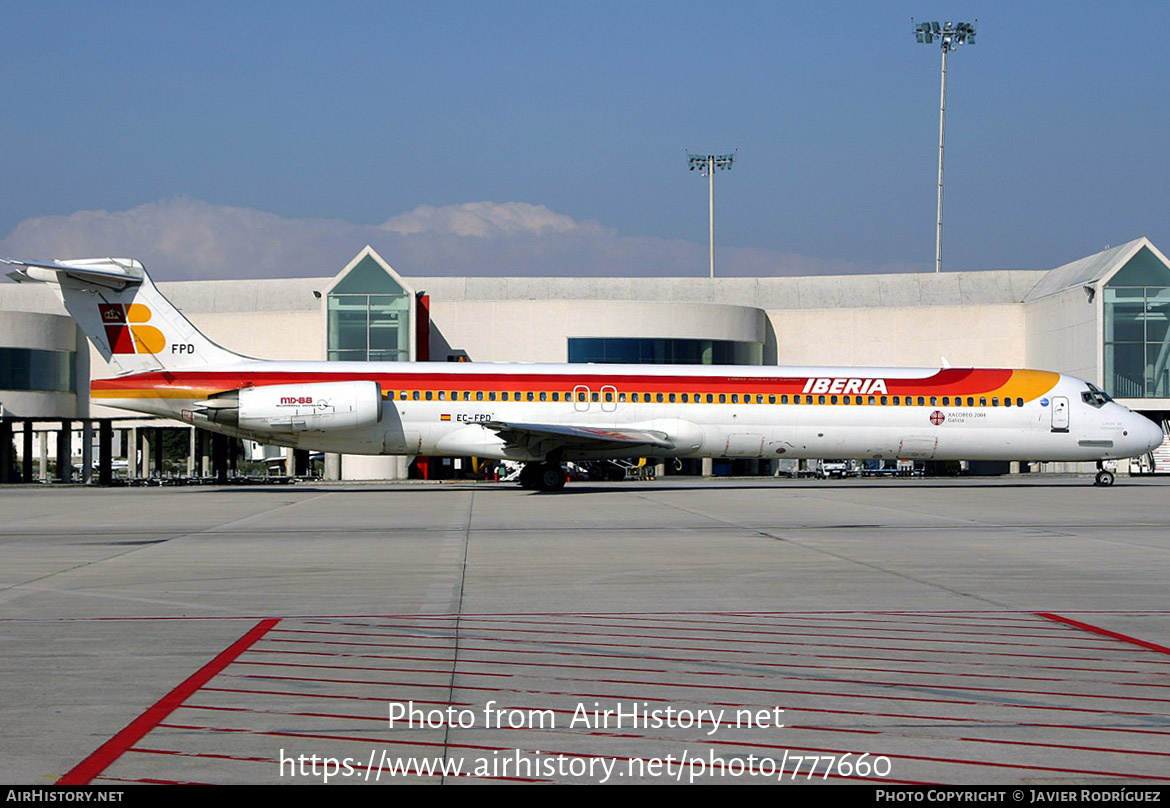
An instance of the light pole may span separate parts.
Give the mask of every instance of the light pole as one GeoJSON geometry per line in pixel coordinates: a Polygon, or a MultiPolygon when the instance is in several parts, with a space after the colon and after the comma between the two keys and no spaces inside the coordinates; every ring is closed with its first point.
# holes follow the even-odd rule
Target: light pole
{"type": "Polygon", "coordinates": [[[698,170],[709,179],[709,249],[710,277],[715,278],[714,239],[714,174],[716,169],[725,170],[730,170],[734,161],[735,153],[720,155],[698,155],[688,153],[688,160],[689,170],[693,171],[698,170]]]}
{"type": "Polygon", "coordinates": [[[977,19],[975,23],[947,22],[941,25],[938,21],[915,24],[916,41],[921,44],[932,44],[935,38],[940,39],[942,55],[940,101],[937,212],[936,251],[936,273],[941,272],[942,260],[943,182],[947,63],[948,52],[955,50],[962,44],[974,44],[977,19]]]}

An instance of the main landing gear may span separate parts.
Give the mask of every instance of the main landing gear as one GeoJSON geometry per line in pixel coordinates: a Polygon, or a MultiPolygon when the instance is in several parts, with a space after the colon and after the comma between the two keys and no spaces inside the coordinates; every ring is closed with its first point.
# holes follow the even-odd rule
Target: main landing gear
{"type": "Polygon", "coordinates": [[[540,463],[530,462],[523,467],[519,476],[520,486],[525,489],[552,492],[559,491],[565,487],[566,475],[559,462],[544,462],[540,463]]]}

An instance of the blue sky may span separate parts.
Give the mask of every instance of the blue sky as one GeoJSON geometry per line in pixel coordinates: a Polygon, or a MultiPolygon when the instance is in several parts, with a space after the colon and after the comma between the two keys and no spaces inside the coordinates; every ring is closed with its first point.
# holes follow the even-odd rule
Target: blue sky
{"type": "Polygon", "coordinates": [[[686,170],[685,151],[739,151],[734,170],[716,176],[717,244],[727,273],[933,269],[939,51],[914,42],[910,20],[980,19],[977,42],[950,56],[944,269],[1047,268],[1144,234],[1170,249],[1168,142],[1170,67],[1160,33],[1170,28],[1170,5],[1162,3],[918,3],[674,2],[3,3],[0,151],[0,250],[30,258],[112,252],[169,264],[159,275],[332,274],[369,240],[408,275],[454,272],[705,274],[707,205],[705,181],[686,170]],[[472,234],[454,223],[470,211],[487,223],[472,234]]]}

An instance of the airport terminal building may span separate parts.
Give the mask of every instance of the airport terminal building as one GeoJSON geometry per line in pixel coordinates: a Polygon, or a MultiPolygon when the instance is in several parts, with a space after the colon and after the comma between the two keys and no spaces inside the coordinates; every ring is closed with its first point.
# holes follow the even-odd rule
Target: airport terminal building
{"type": "MultiPolygon", "coordinates": [[[[637,363],[1041,368],[1071,374],[1092,382],[1125,405],[1163,424],[1170,415],[1170,261],[1147,239],[1141,238],[1053,269],[836,276],[699,278],[404,277],[369,246],[331,277],[158,283],[159,288],[207,336],[235,352],[263,358],[317,360],[637,363]]],[[[159,422],[90,404],[89,380],[113,375],[66,314],[50,288],[37,284],[0,283],[0,404],[8,417],[48,419],[31,440],[16,440],[18,455],[40,454],[42,469],[62,420],[75,430],[88,418],[115,417],[131,475],[148,471],[150,452],[140,443],[159,422]]],[[[403,458],[327,457],[325,475],[350,479],[394,479],[408,473],[403,458]]],[[[1161,470],[1158,459],[1144,458],[1133,470],[1161,470]]],[[[189,471],[200,452],[192,432],[189,471]]],[[[770,474],[767,460],[749,470],[770,474]]],[[[1047,464],[1052,471],[1072,470],[1058,464],[1047,464]]]]}

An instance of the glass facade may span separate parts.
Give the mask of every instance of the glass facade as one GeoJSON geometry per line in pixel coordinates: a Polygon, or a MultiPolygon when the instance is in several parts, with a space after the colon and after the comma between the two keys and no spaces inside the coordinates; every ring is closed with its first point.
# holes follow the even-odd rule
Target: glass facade
{"type": "Polygon", "coordinates": [[[47,392],[67,392],[76,393],[76,356],[75,352],[20,348],[0,348],[0,390],[47,392]]]}
{"type": "Polygon", "coordinates": [[[684,364],[725,365],[762,365],[763,347],[761,343],[720,340],[652,338],[568,338],[568,359],[569,363],[684,364]]]}
{"type": "Polygon", "coordinates": [[[1170,309],[1170,270],[1147,249],[1143,248],[1106,285],[1104,292],[1104,386],[1107,393],[1116,398],[1137,398],[1170,397],[1170,333],[1168,329],[1170,309]]]}
{"type": "Polygon", "coordinates": [[[408,361],[410,357],[411,297],[372,257],[366,257],[329,293],[327,304],[328,337],[327,358],[332,361],[408,361]]]}

